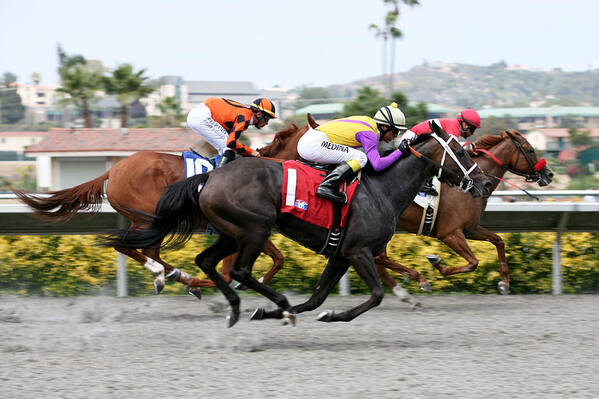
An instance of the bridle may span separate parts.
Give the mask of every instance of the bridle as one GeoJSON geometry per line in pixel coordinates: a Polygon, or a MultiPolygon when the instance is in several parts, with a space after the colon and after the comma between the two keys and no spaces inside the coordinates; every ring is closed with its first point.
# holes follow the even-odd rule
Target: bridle
{"type": "Polygon", "coordinates": [[[410,146],[409,147],[412,153],[418,158],[420,158],[436,166],[438,170],[437,178],[440,179],[443,172],[447,173],[461,180],[458,185],[458,191],[467,192],[476,187],[474,186],[474,182],[470,175],[478,166],[476,162],[467,170],[458,159],[454,152],[449,146],[449,145],[453,139],[457,142],[457,138],[453,135],[449,135],[448,139],[445,141],[433,132],[429,135],[437,140],[444,150],[441,162],[437,162],[418,152],[410,146]],[[444,165],[447,154],[449,155],[458,166],[462,172],[461,179],[459,174],[448,168],[444,165]]]}
{"type": "Polygon", "coordinates": [[[526,182],[539,182],[542,178],[540,171],[546,166],[546,162],[545,158],[541,158],[536,164],[532,161],[524,148],[522,143],[519,142],[510,135],[507,135],[518,150],[518,155],[515,164],[517,165],[521,155],[524,157],[529,167],[530,173],[519,172],[503,164],[498,158],[488,151],[484,149],[480,149],[476,148],[474,143],[470,142],[465,143],[464,146],[472,144],[474,150],[472,151],[476,154],[480,152],[485,154],[491,158],[491,159],[505,170],[519,176],[524,177],[526,182]]]}

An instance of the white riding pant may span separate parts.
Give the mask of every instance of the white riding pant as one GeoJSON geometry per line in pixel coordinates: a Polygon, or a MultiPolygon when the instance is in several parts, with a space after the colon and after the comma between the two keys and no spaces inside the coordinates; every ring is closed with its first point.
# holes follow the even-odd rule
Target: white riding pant
{"type": "Polygon", "coordinates": [[[365,153],[357,149],[343,145],[330,142],[326,134],[316,129],[310,128],[298,141],[297,149],[300,156],[305,159],[310,161],[327,164],[338,164],[352,160],[357,160],[361,168],[365,166],[368,160],[365,153]]]}
{"type": "Polygon", "coordinates": [[[217,150],[219,155],[222,155],[224,151],[228,149],[227,145],[228,133],[220,124],[213,119],[209,108],[204,104],[200,104],[192,109],[189,113],[187,119],[187,125],[197,133],[217,150]]]}

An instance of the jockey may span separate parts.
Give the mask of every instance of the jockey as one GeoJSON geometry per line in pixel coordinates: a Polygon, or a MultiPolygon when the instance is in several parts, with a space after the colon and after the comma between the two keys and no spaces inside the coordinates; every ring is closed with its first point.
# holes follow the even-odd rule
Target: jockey
{"type": "MultiPolygon", "coordinates": [[[[457,119],[434,119],[432,120],[447,133],[459,138],[460,137],[467,138],[473,134],[477,128],[481,128],[481,119],[479,115],[475,110],[470,109],[466,109],[458,113],[457,119]]],[[[431,133],[430,124],[429,125],[430,120],[427,120],[412,127],[403,134],[402,139],[412,140],[417,136],[421,134],[431,133]]],[[[428,178],[421,188],[420,191],[434,196],[438,194],[433,185],[433,178],[428,178]]]]}
{"type": "Polygon", "coordinates": [[[334,202],[346,203],[345,195],[339,192],[339,187],[343,182],[352,180],[360,169],[369,161],[376,171],[383,170],[398,160],[407,149],[407,141],[403,141],[395,151],[385,157],[381,157],[378,151],[378,141],[390,142],[401,132],[405,131],[405,117],[401,110],[394,103],[380,109],[373,118],[366,116],[352,116],[331,121],[321,125],[316,129],[309,129],[300,139],[297,146],[298,153],[302,158],[310,161],[328,164],[339,164],[333,171],[326,176],[317,189],[316,194],[321,197],[327,198],[334,202]],[[359,151],[360,146],[364,148],[365,152],[359,151]]]}
{"type": "Polygon", "coordinates": [[[255,100],[248,106],[232,100],[221,98],[209,98],[190,111],[187,118],[187,124],[196,132],[216,149],[222,157],[217,168],[234,159],[236,153],[259,157],[259,152],[239,142],[240,134],[252,125],[259,129],[267,125],[270,119],[276,118],[274,105],[268,98],[259,98],[255,100]]]}

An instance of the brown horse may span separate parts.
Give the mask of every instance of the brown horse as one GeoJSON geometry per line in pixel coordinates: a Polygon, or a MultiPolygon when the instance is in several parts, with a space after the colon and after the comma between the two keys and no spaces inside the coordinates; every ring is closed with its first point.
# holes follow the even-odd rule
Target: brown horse
{"type": "MultiPolygon", "coordinates": [[[[185,178],[183,156],[147,151],[142,151],[120,161],[99,177],[74,187],[39,195],[17,190],[13,190],[20,200],[33,209],[36,215],[44,219],[53,221],[68,220],[81,210],[98,211],[104,195],[115,210],[131,222],[130,229],[146,227],[145,223],[127,210],[133,210],[153,214],[157,203],[168,185],[185,178]]],[[[151,271],[155,277],[155,294],[161,293],[165,283],[165,278],[178,281],[188,286],[191,293],[200,298],[200,287],[214,287],[213,281],[194,278],[165,262],[160,256],[160,244],[151,248],[144,248],[140,251],[133,249],[114,247],[117,251],[126,255],[139,262],[151,271]]],[[[280,269],[283,264],[283,256],[270,240],[262,251],[273,259],[273,266],[266,278],[280,269]]],[[[231,278],[228,274],[232,260],[229,258],[224,260],[224,280],[230,282],[231,278]]],[[[298,129],[295,125],[278,133],[282,137],[286,137],[288,129],[294,133],[307,131],[308,127],[298,129]]]]}
{"type": "MultiPolygon", "coordinates": [[[[466,238],[492,242],[496,247],[500,263],[501,280],[498,285],[500,292],[504,294],[509,293],[509,270],[506,260],[504,243],[498,235],[479,225],[481,215],[485,208],[488,198],[474,198],[446,184],[442,184],[436,226],[431,236],[436,237],[461,256],[469,263],[465,266],[455,267],[444,266],[439,256],[426,257],[444,276],[473,271],[478,267],[478,261],[468,245],[466,238]]],[[[535,168],[540,163],[534,149],[518,131],[506,131],[497,136],[488,135],[481,138],[474,145],[483,151],[471,152],[472,157],[488,175],[495,177],[493,187],[495,191],[501,177],[508,171],[524,177],[529,181],[536,181],[541,187],[551,183],[553,172],[546,166],[535,168]]],[[[402,274],[406,278],[417,281],[423,290],[430,291],[430,283],[416,271],[391,260],[385,251],[375,258],[378,273],[384,282],[401,298],[410,298],[407,294],[388,273],[386,268],[402,274]]],[[[263,156],[282,158],[281,154],[290,159],[299,159],[297,144],[303,133],[297,131],[288,131],[283,135],[277,134],[270,145],[261,149],[263,156]]],[[[400,215],[395,230],[417,234],[422,218],[423,208],[413,203],[400,215]]],[[[266,284],[273,275],[269,270],[268,277],[263,278],[266,284]]]]}

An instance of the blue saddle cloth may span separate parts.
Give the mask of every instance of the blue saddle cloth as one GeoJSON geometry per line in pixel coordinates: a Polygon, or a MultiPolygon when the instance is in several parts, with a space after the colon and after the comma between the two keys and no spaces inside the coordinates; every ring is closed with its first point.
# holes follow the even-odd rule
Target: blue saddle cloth
{"type": "Polygon", "coordinates": [[[185,166],[185,178],[190,177],[195,175],[200,174],[206,173],[214,169],[218,163],[221,157],[220,155],[211,158],[207,158],[197,154],[191,151],[183,151],[182,155],[184,160],[185,166]]]}

